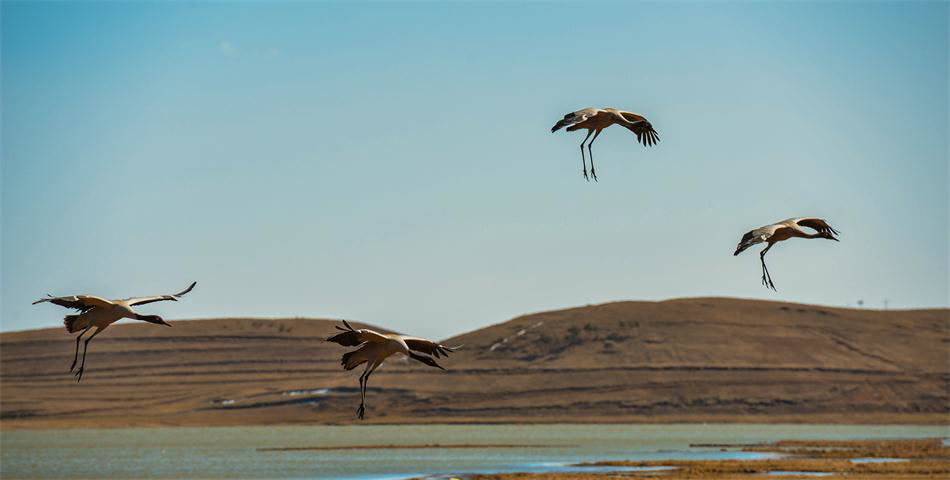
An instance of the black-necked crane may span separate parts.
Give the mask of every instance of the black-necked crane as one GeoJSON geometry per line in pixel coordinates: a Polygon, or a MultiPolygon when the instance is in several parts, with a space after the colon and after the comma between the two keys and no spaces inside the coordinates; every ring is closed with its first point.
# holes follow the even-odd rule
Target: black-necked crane
{"type": "Polygon", "coordinates": [[[657,132],[646,118],[638,114],[611,108],[585,108],[565,115],[551,129],[552,133],[566,126],[566,131],[573,131],[586,128],[589,132],[580,145],[584,176],[589,182],[584,154],[584,145],[593,133],[593,137],[587,145],[591,166],[590,172],[593,179],[597,181],[592,155],[591,146],[604,129],[615,124],[620,125],[635,133],[639,142],[645,146],[655,145],[659,139],[657,132]]]}
{"type": "Polygon", "coordinates": [[[43,298],[32,303],[35,304],[48,302],[79,311],[79,315],[65,315],[64,324],[69,333],[73,333],[83,330],[76,338],[76,348],[70,372],[75,368],[78,359],[79,343],[82,338],[91,328],[96,327],[92,335],[85,339],[82,361],[79,368],[75,373],[77,381],[81,381],[89,341],[100,333],[113,323],[123,318],[134,319],[171,327],[159,315],[142,315],[134,311],[132,307],[160,301],[175,301],[192,290],[197,282],[193,282],[188,288],[175,294],[110,300],[91,295],[76,295],[72,296],[43,298]]]}
{"type": "Polygon", "coordinates": [[[760,243],[767,242],[768,246],[760,252],[760,257],[762,269],[762,283],[768,288],[776,290],[764,261],[765,254],[778,242],[794,237],[810,239],[815,238],[821,238],[838,241],[834,236],[840,233],[830,226],[824,219],[812,217],[801,217],[788,219],[758,228],[744,234],[735,251],[734,256],[739,254],[750,246],[760,243]],[[816,231],[818,233],[810,233],[801,228],[806,227],[816,231]]]}
{"type": "Polygon", "coordinates": [[[444,370],[429,354],[438,358],[456,350],[462,346],[448,347],[426,339],[396,334],[383,334],[367,329],[354,329],[343,319],[345,327],[335,326],[343,332],[327,339],[327,341],[337,343],[343,346],[359,346],[358,349],[346,353],[342,356],[341,363],[345,370],[351,370],[366,362],[364,371],[359,378],[361,399],[358,411],[358,419],[364,419],[365,409],[365,396],[368,379],[373,372],[389,357],[395,354],[401,354],[430,366],[444,370]],[[420,352],[427,355],[422,355],[414,352],[420,352]]]}

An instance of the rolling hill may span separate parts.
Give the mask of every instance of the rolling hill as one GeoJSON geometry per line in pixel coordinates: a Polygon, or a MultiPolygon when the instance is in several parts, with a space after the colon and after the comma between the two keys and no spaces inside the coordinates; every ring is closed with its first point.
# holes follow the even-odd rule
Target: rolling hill
{"type": "MultiPolygon", "coordinates": [[[[392,359],[374,375],[367,394],[367,423],[517,422],[679,422],[947,423],[950,413],[950,313],[947,309],[878,311],[723,298],[696,298],[654,302],[616,302],[527,315],[445,340],[446,345],[465,344],[465,348],[440,362],[449,370],[444,372],[400,359],[392,359]]],[[[91,342],[85,376],[78,385],[67,371],[73,355],[74,338],[58,328],[0,334],[0,424],[4,428],[48,428],[70,426],[224,425],[316,423],[354,423],[358,397],[357,372],[343,372],[338,364],[343,348],[323,341],[334,332],[332,319],[231,319],[172,321],[174,329],[130,322],[116,325],[91,342]]]]}

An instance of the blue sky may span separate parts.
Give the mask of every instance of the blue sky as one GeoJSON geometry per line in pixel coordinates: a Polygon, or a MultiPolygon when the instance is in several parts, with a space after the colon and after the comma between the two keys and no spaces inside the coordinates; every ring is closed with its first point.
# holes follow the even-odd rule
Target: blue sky
{"type": "Polygon", "coordinates": [[[142,308],[170,319],[234,316],[301,316],[357,319],[416,334],[445,337],[529,312],[617,300],[707,296],[732,296],[840,305],[927,307],[948,306],[948,6],[947,2],[463,4],[2,2],[2,331],[57,326],[65,311],[29,303],[43,294],[91,293],[114,298],[176,291],[196,279],[200,285],[183,301],[142,308]],[[578,148],[583,132],[550,134],[550,126],[565,113],[588,106],[611,106],[644,114],[654,123],[662,142],[646,149],[624,128],[607,129],[593,147],[600,183],[582,180],[578,148]],[[740,235],[753,228],[800,214],[822,216],[842,232],[841,242],[793,240],[774,247],[767,256],[778,293],[760,286],[757,247],[733,258],[740,235]]]}

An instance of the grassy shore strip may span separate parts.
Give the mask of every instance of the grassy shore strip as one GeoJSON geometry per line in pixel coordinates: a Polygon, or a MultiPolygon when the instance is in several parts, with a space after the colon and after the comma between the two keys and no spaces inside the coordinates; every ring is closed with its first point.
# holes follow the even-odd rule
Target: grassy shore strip
{"type": "Polygon", "coordinates": [[[820,472],[843,474],[856,474],[879,475],[884,474],[927,475],[950,474],[950,462],[943,460],[917,460],[910,462],[872,463],[853,463],[846,459],[771,459],[767,460],[728,460],[706,461],[660,461],[638,462],[600,462],[586,465],[593,466],[643,467],[662,466],[678,467],[673,473],[675,477],[701,476],[711,477],[734,474],[762,474],[773,471],[820,472]]]}
{"type": "Polygon", "coordinates": [[[339,446],[319,446],[297,447],[263,447],[255,449],[260,452],[273,451],[327,451],[350,450],[393,449],[493,449],[516,448],[556,448],[573,447],[570,445],[544,445],[522,444],[438,444],[404,445],[389,444],[385,445],[361,445],[339,446]]]}
{"type": "Polygon", "coordinates": [[[934,439],[888,440],[841,441],[781,441],[771,445],[759,445],[743,447],[743,451],[775,452],[802,457],[815,458],[895,458],[918,459],[938,459],[950,462],[950,447],[943,445],[942,439],[934,439]]]}
{"type": "MultiPolygon", "coordinates": [[[[870,478],[877,480],[891,480],[935,478],[950,479],[950,447],[944,446],[941,439],[909,440],[833,441],[783,441],[768,445],[745,445],[743,450],[780,453],[790,456],[782,459],[698,461],[644,461],[640,462],[620,461],[586,463],[578,466],[617,467],[675,467],[675,469],[661,472],[637,472],[621,471],[609,473],[549,473],[529,474],[523,473],[488,475],[468,475],[463,478],[477,480],[546,480],[555,479],[588,480],[611,478],[639,478],[660,476],[667,479],[703,478],[721,480],[747,479],[766,475],[770,472],[820,472],[851,479],[870,478]],[[911,460],[906,462],[856,463],[849,461],[855,458],[897,458],[911,460]]],[[[805,474],[799,476],[789,475],[780,478],[815,478],[805,474]]]]}
{"type": "MultiPolygon", "coordinates": [[[[667,466],[678,467],[673,470],[636,472],[622,471],[607,473],[556,473],[528,474],[522,473],[487,475],[466,475],[460,478],[475,480],[542,480],[561,479],[584,480],[603,480],[607,478],[631,478],[660,477],[673,480],[695,478],[722,480],[757,478],[766,475],[770,472],[817,472],[830,473],[832,478],[870,478],[881,480],[939,478],[946,479],[950,474],[950,463],[945,461],[927,460],[899,463],[856,464],[842,459],[810,459],[806,460],[735,460],[713,461],[623,462],[608,462],[612,466],[667,466]]],[[[814,478],[808,475],[784,475],[780,478],[814,478]]]]}

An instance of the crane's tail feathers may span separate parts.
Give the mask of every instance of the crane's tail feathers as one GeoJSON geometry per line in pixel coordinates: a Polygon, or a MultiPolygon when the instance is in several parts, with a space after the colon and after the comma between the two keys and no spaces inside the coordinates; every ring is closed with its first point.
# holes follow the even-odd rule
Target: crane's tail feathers
{"type": "Polygon", "coordinates": [[[337,343],[343,346],[356,346],[364,343],[360,338],[360,332],[352,328],[346,320],[341,320],[347,328],[343,328],[339,326],[334,326],[339,330],[343,332],[327,338],[325,341],[337,343]]]}
{"type": "MultiPolygon", "coordinates": [[[[351,332],[356,331],[345,321],[347,320],[342,320],[343,324],[347,327],[345,328],[341,327],[337,325],[334,327],[337,329],[344,332],[351,332]]],[[[327,340],[329,341],[333,341],[332,338],[327,340]]]]}
{"type": "Polygon", "coordinates": [[[76,326],[76,322],[80,315],[66,315],[64,318],[64,325],[69,333],[73,333],[79,330],[76,326]]]}
{"type": "Polygon", "coordinates": [[[568,113],[551,128],[551,132],[553,133],[562,128],[569,125],[575,123],[574,118],[574,113],[568,113]]]}
{"type": "Polygon", "coordinates": [[[356,351],[346,353],[342,356],[341,363],[345,370],[351,370],[355,368],[367,360],[359,360],[353,357],[356,351]]]}

